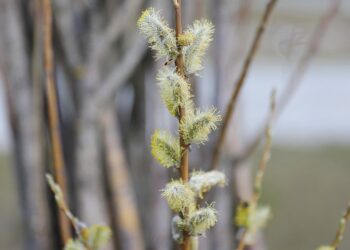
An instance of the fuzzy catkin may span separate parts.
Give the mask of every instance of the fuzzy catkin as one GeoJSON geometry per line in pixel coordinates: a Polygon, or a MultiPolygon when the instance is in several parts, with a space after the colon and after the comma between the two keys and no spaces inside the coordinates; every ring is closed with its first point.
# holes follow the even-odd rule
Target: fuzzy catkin
{"type": "Polygon", "coordinates": [[[159,59],[163,57],[174,58],[178,55],[175,34],[174,30],[172,30],[164,19],[160,14],[160,13],[153,8],[149,8],[144,11],[141,16],[137,22],[137,26],[138,26],[141,32],[148,40],[150,48],[156,52],[155,59],[159,59]]]}
{"type": "Polygon", "coordinates": [[[163,166],[167,168],[174,166],[178,166],[180,159],[180,149],[179,140],[173,136],[169,133],[165,131],[156,130],[153,135],[151,141],[151,152],[155,159],[157,159],[159,163],[163,166]]]}

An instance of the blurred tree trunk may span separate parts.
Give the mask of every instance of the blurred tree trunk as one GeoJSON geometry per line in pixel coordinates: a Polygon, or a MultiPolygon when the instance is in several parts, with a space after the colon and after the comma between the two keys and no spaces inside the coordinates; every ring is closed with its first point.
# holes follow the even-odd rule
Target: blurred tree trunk
{"type": "MultiPolygon", "coordinates": [[[[42,131],[42,114],[39,112],[41,95],[41,79],[37,75],[33,76],[35,83],[32,82],[32,76],[30,72],[30,68],[31,58],[30,53],[32,41],[28,43],[27,32],[22,7],[19,1],[13,0],[1,0],[0,5],[0,34],[1,38],[0,49],[0,56],[2,70],[5,80],[5,87],[7,91],[8,106],[12,129],[13,136],[14,158],[15,167],[17,175],[20,195],[20,203],[22,207],[22,217],[24,228],[25,241],[24,246],[25,249],[48,249],[52,248],[51,242],[51,236],[50,221],[44,176],[45,169],[43,163],[43,147],[42,140],[37,139],[42,131]]],[[[40,57],[40,51],[34,57],[36,58],[40,57]]],[[[40,69],[34,67],[35,74],[40,69]]],[[[39,63],[35,59],[34,64],[39,63]]]]}

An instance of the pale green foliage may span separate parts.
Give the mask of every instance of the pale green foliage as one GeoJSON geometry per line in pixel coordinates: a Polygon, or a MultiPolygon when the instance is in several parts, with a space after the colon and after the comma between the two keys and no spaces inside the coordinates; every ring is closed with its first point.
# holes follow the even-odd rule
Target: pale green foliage
{"type": "Polygon", "coordinates": [[[101,225],[93,225],[91,226],[83,229],[81,233],[81,239],[88,248],[92,250],[97,250],[107,244],[111,237],[112,233],[109,227],[101,225]]]}
{"type": "Polygon", "coordinates": [[[184,139],[186,144],[190,144],[194,143],[198,144],[202,144],[207,141],[210,133],[217,128],[217,123],[221,120],[221,116],[217,114],[216,108],[211,108],[204,112],[197,110],[195,112],[187,114],[184,120],[180,125],[180,131],[184,139]]]}
{"type": "Polygon", "coordinates": [[[152,148],[151,152],[155,159],[157,159],[161,165],[168,168],[173,166],[177,166],[179,164],[180,158],[180,149],[179,140],[171,135],[171,134],[165,131],[156,130],[152,137],[151,142],[151,148],[152,148]]]}
{"type": "Polygon", "coordinates": [[[225,174],[219,171],[215,170],[212,171],[206,172],[199,171],[193,172],[189,181],[189,184],[192,190],[197,194],[199,198],[203,199],[203,195],[207,192],[213,187],[217,185],[221,186],[225,186],[226,180],[225,174]]]}
{"type": "Polygon", "coordinates": [[[211,206],[209,206],[205,208],[201,208],[189,215],[188,223],[189,231],[191,235],[200,235],[204,233],[207,230],[216,224],[217,220],[217,211],[211,206]]]}
{"type": "Polygon", "coordinates": [[[81,241],[77,240],[70,239],[66,244],[64,248],[64,250],[86,250],[86,247],[83,245],[81,241]]]}
{"type": "Polygon", "coordinates": [[[193,34],[194,38],[192,43],[188,46],[185,46],[183,49],[185,68],[186,74],[190,74],[195,73],[203,68],[202,62],[204,54],[205,54],[210,44],[213,39],[214,27],[210,21],[206,20],[196,20],[193,25],[188,28],[185,33],[193,34]]]}
{"type": "Polygon", "coordinates": [[[192,109],[192,103],[191,98],[190,87],[186,80],[176,73],[175,68],[169,67],[165,67],[158,73],[157,77],[159,88],[160,86],[161,97],[167,108],[170,113],[175,116],[178,116],[179,108],[185,106],[187,110],[192,109]]]}
{"type": "Polygon", "coordinates": [[[164,57],[175,58],[178,53],[177,50],[175,34],[174,30],[170,29],[167,23],[161,15],[153,8],[149,8],[143,12],[137,23],[141,33],[147,38],[151,49],[155,51],[157,59],[164,57]]]}
{"type": "Polygon", "coordinates": [[[87,227],[82,229],[79,235],[79,239],[74,240],[70,239],[67,243],[64,249],[67,250],[98,250],[100,249],[107,244],[111,237],[111,231],[109,227],[101,225],[92,225],[91,227],[87,227]]]}
{"type": "Polygon", "coordinates": [[[330,246],[322,246],[318,248],[316,249],[318,250],[336,250],[334,247],[330,246]]]}
{"type": "Polygon", "coordinates": [[[162,195],[167,201],[170,208],[175,212],[183,212],[185,208],[193,207],[195,203],[195,195],[193,191],[185,184],[180,180],[174,180],[167,184],[165,188],[162,191],[162,195]]]}
{"type": "Polygon", "coordinates": [[[236,211],[235,221],[236,225],[244,228],[247,230],[247,234],[245,238],[246,243],[253,243],[255,235],[257,231],[265,227],[268,221],[271,217],[271,212],[270,207],[264,206],[256,206],[256,204],[252,204],[245,202],[239,204],[236,211]]]}

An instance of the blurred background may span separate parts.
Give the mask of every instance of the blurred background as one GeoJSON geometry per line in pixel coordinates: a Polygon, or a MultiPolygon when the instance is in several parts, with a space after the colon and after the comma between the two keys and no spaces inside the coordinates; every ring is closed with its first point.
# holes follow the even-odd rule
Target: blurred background
{"type": "MultiPolygon", "coordinates": [[[[259,137],[268,115],[270,92],[274,87],[277,91],[277,114],[273,127],[272,157],[264,180],[263,203],[272,206],[273,218],[252,249],[291,250],[309,250],[332,241],[341,215],[350,199],[350,13],[350,1],[319,0],[299,1],[279,0],[264,33],[260,47],[250,69],[239,99],[239,104],[230,126],[219,168],[229,176],[230,184],[209,194],[219,210],[219,224],[200,241],[200,249],[233,249],[237,233],[233,227],[233,214],[237,199],[247,199],[251,192],[251,181],[261,154],[261,147],[239,159],[259,137]]],[[[74,213],[88,224],[103,223],[112,226],[114,237],[110,249],[175,249],[171,240],[170,227],[171,214],[159,191],[176,172],[163,169],[150,156],[150,136],[156,128],[166,128],[176,131],[176,120],[168,114],[160,99],[155,82],[156,73],[164,61],[154,61],[146,43],[138,33],[136,21],[142,10],[149,6],[157,7],[173,27],[173,1],[155,0],[53,0],[53,45],[59,114],[59,125],[62,144],[69,202],[74,213]]],[[[45,184],[44,173],[53,171],[43,57],[43,17],[42,0],[0,0],[0,231],[0,249],[60,249],[56,210],[52,195],[45,184]]],[[[201,107],[217,106],[223,114],[267,2],[263,0],[194,0],[183,2],[183,16],[184,26],[201,17],[212,20],[216,28],[214,40],[205,59],[205,68],[198,77],[191,78],[196,103],[201,107]]],[[[216,138],[214,133],[207,145],[191,150],[191,168],[207,170],[216,138]]],[[[350,249],[350,230],[346,230],[340,250],[350,249]]]]}

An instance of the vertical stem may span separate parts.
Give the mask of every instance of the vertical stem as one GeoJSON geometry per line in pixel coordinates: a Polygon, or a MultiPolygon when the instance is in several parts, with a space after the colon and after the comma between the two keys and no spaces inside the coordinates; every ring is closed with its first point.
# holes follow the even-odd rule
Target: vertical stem
{"type": "MultiPolygon", "coordinates": [[[[189,157],[188,146],[185,142],[183,137],[180,132],[181,161],[180,166],[180,170],[181,178],[184,183],[188,182],[189,170],[189,157]]],[[[179,34],[180,36],[183,32],[182,25],[181,0],[174,0],[175,13],[176,29],[175,27],[176,33],[176,37],[178,41],[179,34]]],[[[181,47],[178,44],[178,50],[179,54],[178,55],[175,62],[177,73],[183,77],[185,77],[183,56],[181,47]]],[[[190,250],[190,237],[188,232],[184,232],[183,239],[182,250],[190,250]]],[[[186,110],[184,106],[181,106],[179,113],[179,124],[182,122],[186,114],[186,110]]],[[[183,217],[188,217],[188,210],[184,210],[183,217]]]]}
{"type": "MultiPolygon", "coordinates": [[[[52,42],[52,11],[51,0],[44,0],[43,4],[44,8],[44,61],[45,67],[46,87],[46,91],[48,102],[48,106],[49,126],[52,148],[53,165],[54,169],[55,177],[59,186],[61,187],[63,193],[67,198],[66,185],[64,163],[61,140],[60,136],[59,119],[57,101],[57,96],[55,83],[54,78],[54,64],[52,42]]],[[[65,216],[63,212],[59,212],[58,216],[61,236],[63,241],[67,242],[70,237],[70,227],[68,219],[65,216]]]]}

